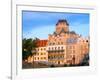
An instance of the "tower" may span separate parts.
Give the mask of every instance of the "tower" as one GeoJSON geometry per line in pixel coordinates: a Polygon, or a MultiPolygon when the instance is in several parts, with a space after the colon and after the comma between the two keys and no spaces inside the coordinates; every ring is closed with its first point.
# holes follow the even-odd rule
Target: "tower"
{"type": "Polygon", "coordinates": [[[60,34],[62,32],[66,32],[64,33],[69,32],[69,26],[68,22],[64,19],[60,19],[60,21],[59,19],[56,25],[56,34],[60,34]]]}

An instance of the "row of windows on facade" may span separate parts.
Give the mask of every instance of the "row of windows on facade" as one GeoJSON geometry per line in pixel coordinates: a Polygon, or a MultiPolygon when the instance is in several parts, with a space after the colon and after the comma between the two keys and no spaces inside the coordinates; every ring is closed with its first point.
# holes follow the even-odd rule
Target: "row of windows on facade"
{"type": "Polygon", "coordinates": [[[50,60],[49,62],[57,64],[59,63],[57,62],[64,63],[64,60],[57,61],[53,60],[53,61],[50,60]]]}
{"type": "Polygon", "coordinates": [[[49,50],[63,50],[63,47],[49,47],[49,50]]]}
{"type": "Polygon", "coordinates": [[[60,34],[62,35],[55,35],[57,36],[52,35],[51,38],[55,40],[53,41],[59,40],[57,39],[61,40],[63,40],[61,39],[65,37],[65,34],[60,34]]]}
{"type": "MultiPolygon", "coordinates": [[[[50,47],[47,49],[51,50],[63,50],[65,48],[61,47],[50,47]]],[[[75,46],[68,46],[67,49],[75,49],[75,46]]],[[[46,50],[46,48],[41,48],[39,49],[38,47],[37,51],[42,50],[40,51],[45,50],[46,50]]]]}
{"type": "Polygon", "coordinates": [[[88,43],[88,40],[78,40],[78,38],[69,38],[69,40],[68,38],[66,42],[69,43],[76,43],[77,42],[88,43]]]}
{"type": "MultiPolygon", "coordinates": [[[[49,46],[49,50],[52,49],[52,50],[55,49],[55,50],[58,49],[63,49],[63,47],[52,47],[50,48],[49,46]]],[[[45,52],[46,48],[40,48],[39,50],[39,48],[35,50],[40,51],[38,50],[43,51],[44,50],[45,52]]]]}
{"type": "Polygon", "coordinates": [[[60,56],[54,55],[56,56],[48,56],[48,59],[64,59],[64,55],[58,55],[60,56]]]}
{"type": "MultiPolygon", "coordinates": [[[[74,54],[77,52],[75,50],[67,50],[67,52],[65,53],[74,54]]],[[[55,53],[64,54],[64,52],[48,52],[51,53],[55,53]]]]}
{"type": "Polygon", "coordinates": [[[44,50],[45,52],[46,48],[39,48],[41,49],[38,48],[35,50],[39,51],[39,50],[43,51],[44,50]]]}
{"type": "MultiPolygon", "coordinates": [[[[49,50],[57,50],[55,49],[59,50],[63,50],[65,48],[61,47],[49,47],[49,50]]],[[[67,46],[67,49],[75,49],[75,46],[67,46]]]]}
{"type": "MultiPolygon", "coordinates": [[[[72,52],[75,53],[74,46],[70,46],[70,49],[72,49],[73,48],[73,50],[69,50],[71,54],[72,52]],[[71,52],[71,51],[73,51],[71,52]]],[[[36,53],[36,55],[46,55],[47,54],[42,52],[42,53],[36,53]]],[[[52,50],[54,50],[54,47],[52,47],[52,50]]],[[[56,47],[55,47],[55,50],[56,50],[56,47]]],[[[49,47],[49,50],[51,50],[49,47]]],[[[58,49],[60,49],[60,47],[58,49]]],[[[62,51],[61,53],[63,53],[62,51]]],[[[63,50],[63,47],[62,47],[63,50]]]]}
{"type": "MultiPolygon", "coordinates": [[[[52,50],[63,50],[65,48],[61,47],[50,47],[47,49],[52,50]]],[[[67,49],[75,49],[75,46],[67,46],[67,49]]],[[[44,50],[45,52],[46,48],[41,48],[39,49],[38,47],[37,51],[40,51],[38,50],[43,51],[44,50]]],[[[86,44],[85,46],[81,46],[81,48],[87,48],[86,44]]]]}
{"type": "Polygon", "coordinates": [[[46,55],[46,53],[36,53],[36,55],[46,55]]]}
{"type": "Polygon", "coordinates": [[[34,60],[44,60],[48,58],[45,57],[35,57],[34,60]]]}
{"type": "MultiPolygon", "coordinates": [[[[68,51],[66,52],[71,54],[77,52],[74,50],[66,50],[68,51]]],[[[42,55],[46,55],[46,53],[36,53],[36,56],[42,55]]],[[[55,53],[64,54],[64,52],[52,52],[50,53],[55,53]]]]}
{"type": "Polygon", "coordinates": [[[80,40],[80,42],[86,43],[90,42],[87,40],[80,40]]]}
{"type": "Polygon", "coordinates": [[[68,50],[67,52],[71,54],[77,52],[74,50],[68,50]]]}
{"type": "Polygon", "coordinates": [[[76,55],[70,55],[72,54],[68,55],[67,54],[67,59],[71,59],[76,55]]]}
{"type": "Polygon", "coordinates": [[[56,43],[49,42],[48,45],[63,45],[63,42],[54,42],[56,43]]]}
{"type": "MultiPolygon", "coordinates": [[[[52,49],[52,50],[55,49],[55,50],[58,49],[63,49],[63,47],[52,47],[50,48],[49,46],[49,50],[52,49]]],[[[35,50],[39,51],[43,51],[44,50],[45,52],[46,48],[40,48],[39,50],[39,48],[35,50]]]]}
{"type": "MultiPolygon", "coordinates": [[[[74,38],[70,38],[66,40],[66,43],[76,43],[77,41],[76,37],[74,40],[74,38]]],[[[63,45],[65,43],[61,42],[54,42],[56,43],[49,42],[49,45],[63,45]]]]}
{"type": "MultiPolygon", "coordinates": [[[[61,42],[54,42],[56,43],[49,42],[48,45],[63,45],[65,43],[61,42]]],[[[70,43],[76,43],[77,41],[77,39],[75,39],[71,38],[73,39],[69,39],[65,42],[70,43]]],[[[88,40],[81,40],[78,42],[88,43],[88,40]]]]}

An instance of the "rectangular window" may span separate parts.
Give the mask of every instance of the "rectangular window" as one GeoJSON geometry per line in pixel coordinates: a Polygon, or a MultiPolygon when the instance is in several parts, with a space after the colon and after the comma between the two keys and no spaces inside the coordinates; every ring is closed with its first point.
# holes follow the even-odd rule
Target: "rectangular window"
{"type": "Polygon", "coordinates": [[[44,54],[45,56],[45,53],[44,54]]]}
{"type": "Polygon", "coordinates": [[[43,55],[43,53],[40,54],[43,55]]]}
{"type": "Polygon", "coordinates": [[[73,53],[75,53],[75,50],[73,50],[73,53]]]}
{"type": "Polygon", "coordinates": [[[43,58],[46,59],[46,57],[43,58]]]}
{"type": "Polygon", "coordinates": [[[46,50],[46,48],[43,49],[46,50]]]}

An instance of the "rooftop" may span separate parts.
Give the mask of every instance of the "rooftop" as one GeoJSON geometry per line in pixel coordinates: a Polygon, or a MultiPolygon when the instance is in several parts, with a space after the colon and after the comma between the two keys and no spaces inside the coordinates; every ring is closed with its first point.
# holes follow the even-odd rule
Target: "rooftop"
{"type": "Polygon", "coordinates": [[[67,23],[65,24],[69,26],[69,24],[66,19],[62,19],[58,20],[58,21],[56,25],[58,25],[60,23],[67,23]]]}
{"type": "Polygon", "coordinates": [[[47,45],[47,41],[49,40],[38,40],[37,43],[37,47],[45,47],[47,45]]]}

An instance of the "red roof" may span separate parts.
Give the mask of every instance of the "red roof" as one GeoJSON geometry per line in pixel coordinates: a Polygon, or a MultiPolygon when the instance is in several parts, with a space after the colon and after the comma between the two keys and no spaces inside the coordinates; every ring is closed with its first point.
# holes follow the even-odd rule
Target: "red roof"
{"type": "Polygon", "coordinates": [[[45,47],[47,44],[47,40],[38,40],[37,43],[37,47],[45,47]]]}

